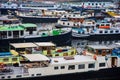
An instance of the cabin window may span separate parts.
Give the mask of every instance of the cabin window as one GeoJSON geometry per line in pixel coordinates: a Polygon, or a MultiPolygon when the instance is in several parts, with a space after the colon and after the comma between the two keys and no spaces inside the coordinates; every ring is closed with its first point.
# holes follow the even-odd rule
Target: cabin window
{"type": "Polygon", "coordinates": [[[101,5],[101,3],[98,4],[101,5]]]}
{"type": "Polygon", "coordinates": [[[10,60],[8,58],[4,58],[3,60],[4,62],[8,62],[10,60]]]}
{"type": "Polygon", "coordinates": [[[109,54],[112,52],[110,50],[106,50],[106,53],[109,54]]]}
{"type": "Polygon", "coordinates": [[[99,24],[97,24],[96,26],[98,29],[99,25],[99,24]]]}
{"type": "Polygon", "coordinates": [[[99,67],[105,67],[105,63],[99,63],[99,67]]]}
{"type": "Polygon", "coordinates": [[[94,5],[94,3],[91,4],[94,5]]]}
{"type": "Polygon", "coordinates": [[[66,66],[61,66],[61,69],[64,69],[65,67],[66,66]]]}
{"type": "Polygon", "coordinates": [[[12,58],[12,61],[17,61],[17,58],[12,58]]]}
{"type": "Polygon", "coordinates": [[[110,33],[113,33],[113,31],[110,31],[110,33]]]}
{"type": "Polygon", "coordinates": [[[8,78],[11,78],[11,76],[8,76],[8,78]]]}
{"type": "Polygon", "coordinates": [[[63,26],[65,24],[63,21],[63,26]]]}
{"type": "Polygon", "coordinates": [[[68,53],[64,53],[63,56],[68,56],[68,53]]]}
{"type": "Polygon", "coordinates": [[[34,74],[30,75],[33,76],[34,76],[34,74]]]}
{"type": "Polygon", "coordinates": [[[22,77],[22,75],[18,75],[15,77],[22,77]]]}
{"type": "Polygon", "coordinates": [[[54,67],[55,70],[59,69],[58,68],[58,66],[54,67]]]}
{"type": "Polygon", "coordinates": [[[12,32],[10,31],[8,31],[8,36],[11,36],[12,34],[12,32]]]}
{"type": "Polygon", "coordinates": [[[84,69],[85,68],[85,64],[80,64],[79,66],[78,64],[78,69],[84,69]]]}
{"type": "Polygon", "coordinates": [[[36,76],[40,76],[42,74],[36,74],[36,76]]]}
{"type": "Polygon", "coordinates": [[[101,24],[101,26],[104,26],[104,24],[101,24]]]}
{"type": "Polygon", "coordinates": [[[103,33],[103,31],[99,31],[99,33],[103,33]]]}
{"type": "Polygon", "coordinates": [[[97,2],[96,5],[98,5],[97,2]]]}
{"type": "Polygon", "coordinates": [[[71,55],[74,55],[74,52],[72,50],[71,55]]]}
{"type": "Polygon", "coordinates": [[[54,55],[57,56],[59,56],[59,54],[54,55]]]}
{"type": "Polygon", "coordinates": [[[90,3],[87,4],[90,5],[90,3]]]}
{"type": "Polygon", "coordinates": [[[106,24],[106,26],[110,26],[110,24],[106,24]]]}
{"type": "Polygon", "coordinates": [[[69,23],[68,24],[69,26],[69,23]]]}
{"type": "Polygon", "coordinates": [[[95,64],[94,63],[90,63],[89,65],[88,63],[88,68],[95,68],[95,64]]]}
{"type": "Polygon", "coordinates": [[[75,69],[75,65],[69,65],[68,68],[68,70],[74,70],[75,69]]]}
{"type": "Polygon", "coordinates": [[[23,35],[23,31],[21,31],[20,35],[22,36],[23,35]]]}
{"type": "Polygon", "coordinates": [[[105,33],[108,33],[108,31],[105,31],[105,33]]]}
{"type": "Polygon", "coordinates": [[[102,50],[98,50],[98,54],[102,54],[102,50]]]}
{"type": "Polygon", "coordinates": [[[6,77],[3,77],[5,76],[1,77],[3,79],[6,77]]]}
{"type": "Polygon", "coordinates": [[[117,30],[114,32],[118,33],[120,31],[117,30]]]}

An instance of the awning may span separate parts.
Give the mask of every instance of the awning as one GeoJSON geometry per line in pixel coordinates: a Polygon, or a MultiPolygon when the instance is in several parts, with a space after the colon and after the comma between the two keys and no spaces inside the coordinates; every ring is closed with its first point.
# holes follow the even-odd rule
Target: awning
{"type": "Polygon", "coordinates": [[[28,48],[37,47],[37,45],[33,43],[10,43],[12,44],[9,44],[15,48],[28,48]]]}
{"type": "Polygon", "coordinates": [[[39,43],[34,43],[37,44],[39,46],[55,46],[55,44],[51,42],[37,42],[39,43]]]}
{"type": "Polygon", "coordinates": [[[40,54],[24,54],[26,55],[21,55],[25,57],[30,61],[43,61],[50,60],[47,56],[40,54]]]}

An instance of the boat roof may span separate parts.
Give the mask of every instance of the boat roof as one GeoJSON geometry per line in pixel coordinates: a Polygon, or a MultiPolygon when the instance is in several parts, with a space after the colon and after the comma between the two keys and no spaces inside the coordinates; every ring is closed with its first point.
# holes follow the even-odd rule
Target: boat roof
{"type": "Polygon", "coordinates": [[[42,46],[56,46],[54,43],[50,42],[38,42],[34,44],[37,44],[35,45],[42,46]]]}
{"type": "Polygon", "coordinates": [[[42,61],[51,60],[49,58],[44,55],[40,54],[25,54],[21,56],[27,57],[26,58],[30,61],[42,61]]]}
{"type": "Polygon", "coordinates": [[[20,24],[20,26],[24,26],[25,28],[30,27],[37,27],[37,25],[35,24],[30,23],[26,23],[24,24],[20,24]]]}
{"type": "Polygon", "coordinates": [[[87,62],[88,63],[92,62],[91,63],[96,61],[90,56],[79,55],[75,55],[74,58],[74,59],[67,60],[63,58],[65,57],[57,57],[51,58],[52,65],[53,64],[61,64],[59,65],[63,64],[67,64],[72,63],[70,64],[75,63],[81,63],[79,62],[83,63],[87,62]]]}
{"type": "Polygon", "coordinates": [[[24,30],[24,28],[23,28],[18,25],[0,25],[0,31],[13,31],[20,30],[24,30]]]}
{"type": "Polygon", "coordinates": [[[37,45],[33,43],[11,43],[10,45],[14,47],[15,48],[26,48],[37,47],[37,45]]]}
{"type": "Polygon", "coordinates": [[[88,45],[88,47],[90,47],[94,49],[112,49],[112,48],[105,45],[98,45],[100,46],[96,45],[88,45]]]}

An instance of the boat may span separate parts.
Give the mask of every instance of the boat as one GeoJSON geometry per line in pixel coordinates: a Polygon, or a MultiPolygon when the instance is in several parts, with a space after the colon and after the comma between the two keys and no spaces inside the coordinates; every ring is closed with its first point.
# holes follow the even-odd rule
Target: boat
{"type": "Polygon", "coordinates": [[[16,24],[21,23],[20,19],[17,18],[13,15],[1,15],[0,18],[0,25],[5,24],[3,25],[8,24],[16,24]]]}
{"type": "Polygon", "coordinates": [[[6,44],[7,42],[7,44],[15,42],[32,42],[47,41],[51,41],[56,43],[60,43],[61,45],[61,43],[65,44],[70,41],[71,37],[71,30],[70,28],[62,29],[43,29],[39,27],[35,24],[29,23],[22,23],[24,24],[20,23],[22,24],[18,24],[2,25],[0,27],[0,36],[1,34],[0,39],[0,43],[2,44],[6,44]]]}
{"type": "Polygon", "coordinates": [[[18,5],[19,4],[15,3],[9,1],[6,3],[0,3],[0,10],[1,14],[8,14],[9,11],[12,11],[13,12],[17,10],[18,9],[18,5]]]}
{"type": "Polygon", "coordinates": [[[62,16],[61,17],[56,24],[55,27],[59,28],[68,27],[72,27],[70,28],[76,27],[80,27],[85,19],[92,19],[90,18],[94,17],[94,12],[84,12],[82,13],[79,11],[75,12],[67,14],[66,14],[62,16]]]}
{"type": "MultiPolygon", "coordinates": [[[[0,70],[0,79],[4,80],[7,79],[14,79],[18,80],[23,79],[30,79],[28,80],[37,79],[57,79],[59,78],[63,80],[70,78],[71,80],[78,79],[94,79],[98,78],[100,79],[115,78],[119,79],[120,68],[119,59],[120,61],[119,53],[120,43],[117,43],[113,45],[115,46],[110,46],[104,45],[106,46],[100,45],[87,45],[86,49],[83,52],[83,54],[79,55],[65,56],[57,57],[59,56],[53,57],[49,57],[39,53],[20,54],[17,51],[19,50],[15,49],[17,53],[13,54],[11,54],[15,56],[7,55],[4,56],[0,56],[0,59],[4,61],[3,63],[1,60],[0,67],[1,67],[0,70]],[[11,56],[11,58],[6,58],[9,56],[11,56]],[[19,54],[19,55],[17,55],[15,54],[19,54]],[[4,57],[4,59],[1,58],[4,57]],[[74,78],[73,76],[74,74],[74,78]],[[17,58],[18,57],[20,58],[17,58]],[[7,62],[9,63],[6,63],[7,62]]],[[[9,44],[14,47],[19,48],[19,47],[24,48],[26,47],[26,50],[30,50],[31,46],[34,48],[41,46],[42,45],[37,45],[41,43],[24,43],[25,45],[21,44],[24,46],[20,46],[20,44],[12,43],[14,44],[9,44]]],[[[48,45],[44,43],[43,46],[48,45]]],[[[14,48],[10,47],[10,50],[14,48]]],[[[24,50],[22,49],[21,49],[22,51],[24,50]]],[[[7,54],[9,53],[4,53],[7,54]]]]}
{"type": "Polygon", "coordinates": [[[111,40],[115,39],[119,40],[120,38],[119,39],[120,34],[119,36],[120,32],[120,29],[119,31],[120,27],[119,28],[118,24],[112,24],[111,22],[107,22],[103,20],[103,23],[102,21],[98,22],[100,21],[96,22],[95,22],[94,26],[89,24],[88,25],[90,26],[83,26],[80,28],[74,28],[72,32],[72,36],[75,38],[85,38],[91,40],[96,40],[103,39],[101,40],[113,39],[111,40]]]}
{"type": "Polygon", "coordinates": [[[33,2],[22,3],[19,5],[18,10],[41,10],[39,9],[44,10],[54,10],[61,9],[61,8],[60,4],[57,3],[53,1],[45,1],[37,2],[31,1],[33,2]]]}
{"type": "Polygon", "coordinates": [[[67,14],[68,12],[64,10],[47,10],[41,9],[43,10],[38,9],[40,10],[37,9],[37,10],[22,11],[18,11],[16,12],[16,16],[21,19],[22,19],[22,22],[26,23],[30,22],[28,23],[51,23],[49,22],[53,23],[57,22],[60,17],[64,14],[67,14]]]}

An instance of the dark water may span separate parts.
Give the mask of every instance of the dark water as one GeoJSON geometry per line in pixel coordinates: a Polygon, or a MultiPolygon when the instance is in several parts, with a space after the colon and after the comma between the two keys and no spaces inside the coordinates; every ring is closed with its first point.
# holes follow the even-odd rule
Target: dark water
{"type": "MultiPolygon", "coordinates": [[[[109,40],[101,41],[103,40],[97,41],[91,41],[87,40],[75,39],[71,39],[68,45],[65,45],[67,46],[70,45],[68,46],[72,46],[76,48],[77,48],[77,50],[79,53],[84,49],[86,45],[92,44],[97,45],[110,45],[115,43],[120,42],[120,40],[109,40]]],[[[53,28],[55,24],[56,23],[46,23],[48,24],[44,23],[40,23],[38,24],[37,24],[39,28],[53,28]]],[[[84,79],[85,80],[120,80],[120,78],[118,78],[114,77],[116,78],[111,78],[101,79],[97,78],[93,79],[84,79]]],[[[9,46],[1,45],[0,46],[0,52],[7,51],[9,51],[9,46]]],[[[75,78],[74,80],[83,80],[83,79],[79,79],[75,78]]],[[[60,80],[58,79],[53,79],[56,80],[60,80]]],[[[39,80],[38,78],[37,80],[39,80]]],[[[68,80],[70,80],[69,78],[68,80]]],[[[61,42],[61,44],[62,44],[62,43],[61,42]]],[[[64,44],[63,45],[65,46],[64,44]]],[[[114,73],[113,72],[113,74],[114,74],[114,73]]],[[[29,79],[28,78],[28,80],[29,80],[29,79]]]]}

